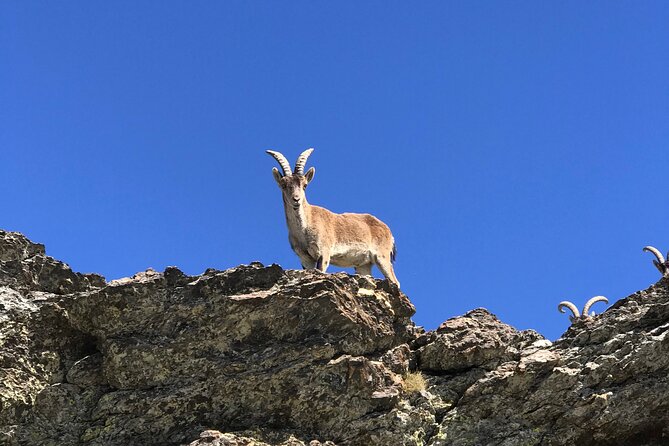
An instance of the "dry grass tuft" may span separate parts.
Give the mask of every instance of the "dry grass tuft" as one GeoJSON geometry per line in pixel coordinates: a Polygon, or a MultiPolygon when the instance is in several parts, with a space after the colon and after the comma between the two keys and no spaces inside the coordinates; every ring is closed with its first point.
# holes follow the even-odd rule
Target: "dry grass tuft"
{"type": "Polygon", "coordinates": [[[426,389],[426,382],[421,372],[417,371],[418,372],[411,372],[407,373],[404,377],[403,384],[403,389],[405,393],[410,394],[419,392],[426,389]]]}

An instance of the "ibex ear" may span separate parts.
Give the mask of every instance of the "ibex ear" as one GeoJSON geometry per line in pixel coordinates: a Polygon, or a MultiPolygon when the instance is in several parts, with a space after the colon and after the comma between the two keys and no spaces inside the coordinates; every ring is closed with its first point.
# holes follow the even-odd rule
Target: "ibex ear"
{"type": "Polygon", "coordinates": [[[307,183],[311,182],[315,174],[315,168],[313,167],[311,167],[304,175],[307,181],[307,183]]]}
{"type": "Polygon", "coordinates": [[[280,184],[280,181],[282,177],[277,168],[275,166],[272,170],[272,171],[275,181],[278,183],[276,184],[280,184]]]}

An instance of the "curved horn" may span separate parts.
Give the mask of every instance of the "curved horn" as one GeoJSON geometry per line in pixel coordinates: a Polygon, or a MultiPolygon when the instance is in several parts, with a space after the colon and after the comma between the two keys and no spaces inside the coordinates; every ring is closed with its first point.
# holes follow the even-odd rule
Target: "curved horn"
{"type": "Polygon", "coordinates": [[[304,174],[303,170],[307,160],[309,156],[310,156],[314,149],[310,148],[301,153],[296,162],[295,167],[295,174],[299,175],[303,175],[304,174]]]}
{"type": "Polygon", "coordinates": [[[278,152],[270,150],[266,150],[266,152],[277,160],[283,170],[284,176],[288,176],[292,175],[292,171],[289,163],[285,157],[285,156],[278,152]]]}
{"type": "Polygon", "coordinates": [[[583,313],[582,313],[584,317],[589,317],[589,311],[592,305],[597,302],[605,302],[607,305],[609,301],[607,298],[603,296],[595,296],[587,301],[583,309],[583,313]]]}
{"type": "Polygon", "coordinates": [[[654,260],[653,262],[657,269],[663,274],[665,273],[665,268],[662,267],[666,260],[659,250],[652,246],[645,246],[642,251],[649,252],[650,252],[656,257],[657,261],[654,260]]]}
{"type": "Polygon", "coordinates": [[[649,252],[650,252],[655,255],[655,256],[660,263],[665,263],[665,259],[664,257],[659,250],[652,246],[645,246],[642,251],[649,252]]]}
{"type": "MultiPolygon", "coordinates": [[[[579,318],[580,314],[578,308],[572,303],[568,301],[563,301],[558,304],[558,309],[560,313],[565,313],[564,308],[568,308],[573,314],[573,318],[579,318]]],[[[572,319],[572,316],[570,316],[570,319],[572,319]]]]}

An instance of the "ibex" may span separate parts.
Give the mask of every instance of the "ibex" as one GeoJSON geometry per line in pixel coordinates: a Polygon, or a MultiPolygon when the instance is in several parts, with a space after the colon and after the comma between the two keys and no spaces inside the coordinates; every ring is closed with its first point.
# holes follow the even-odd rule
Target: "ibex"
{"type": "Polygon", "coordinates": [[[567,301],[563,301],[558,304],[558,309],[560,313],[565,313],[564,308],[568,308],[572,312],[573,316],[569,316],[569,318],[572,323],[577,319],[582,318],[586,318],[594,316],[596,314],[593,312],[588,314],[591,307],[594,303],[599,302],[604,302],[608,304],[608,299],[603,296],[595,296],[587,301],[583,309],[583,313],[580,313],[577,307],[571,302],[567,301]]]}
{"type": "Polygon", "coordinates": [[[300,259],[303,269],[315,268],[325,272],[330,264],[342,267],[354,267],[357,274],[370,275],[373,263],[377,266],[384,276],[399,287],[400,283],[395,276],[392,263],[395,259],[396,249],[393,236],[388,226],[372,215],[352,213],[336,214],[322,207],[311,205],[307,202],[305,191],[308,184],[313,180],[315,173],[314,166],[304,173],[305,164],[313,149],[307,149],[299,156],[295,164],[295,172],[293,172],[287,159],[279,152],[267,150],[267,153],[274,157],[282,169],[282,175],[275,166],[272,171],[274,177],[282,192],[290,245],[300,259]]]}

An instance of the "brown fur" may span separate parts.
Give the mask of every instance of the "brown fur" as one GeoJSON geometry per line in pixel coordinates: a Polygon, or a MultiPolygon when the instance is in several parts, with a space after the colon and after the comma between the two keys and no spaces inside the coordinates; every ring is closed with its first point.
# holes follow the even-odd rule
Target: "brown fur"
{"type": "Polygon", "coordinates": [[[304,268],[318,268],[324,272],[330,264],[342,267],[355,267],[357,274],[371,274],[371,265],[376,264],[384,276],[399,286],[399,282],[395,276],[392,264],[395,250],[393,236],[388,226],[372,215],[352,213],[336,214],[322,207],[311,205],[306,201],[305,189],[316,173],[313,167],[303,175],[291,175],[281,176],[277,169],[273,169],[274,177],[282,191],[290,244],[300,259],[304,268]]]}

